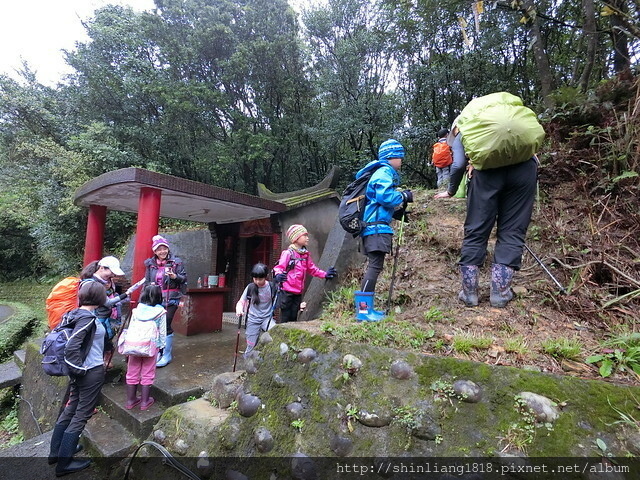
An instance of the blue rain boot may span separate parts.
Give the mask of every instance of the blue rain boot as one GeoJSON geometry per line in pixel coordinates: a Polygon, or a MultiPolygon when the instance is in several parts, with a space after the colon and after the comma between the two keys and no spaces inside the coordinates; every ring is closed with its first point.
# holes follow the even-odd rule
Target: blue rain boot
{"type": "Polygon", "coordinates": [[[511,289],[511,285],[514,273],[515,273],[514,269],[508,266],[500,264],[492,264],[491,273],[490,303],[492,307],[500,308],[504,308],[509,301],[513,298],[513,293],[511,289]]]}
{"type": "Polygon", "coordinates": [[[385,316],[384,312],[380,312],[373,309],[374,297],[374,292],[369,292],[355,291],[354,294],[355,299],[356,317],[357,322],[363,321],[376,322],[382,320],[385,316]]]}
{"type": "Polygon", "coordinates": [[[159,361],[156,364],[157,367],[164,367],[172,361],[172,352],[173,334],[171,334],[166,336],[166,344],[164,349],[163,354],[159,361]]]}
{"type": "Polygon", "coordinates": [[[470,307],[478,306],[479,267],[475,265],[461,265],[459,269],[460,271],[462,282],[462,289],[458,295],[458,299],[470,307]]]}

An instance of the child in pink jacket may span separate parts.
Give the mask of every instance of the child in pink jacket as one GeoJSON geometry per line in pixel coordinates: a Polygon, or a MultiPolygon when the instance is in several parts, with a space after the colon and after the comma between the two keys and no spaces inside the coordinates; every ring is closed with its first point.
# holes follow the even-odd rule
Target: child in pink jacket
{"type": "Polygon", "coordinates": [[[281,313],[280,323],[296,321],[302,298],[307,273],[319,278],[333,279],[338,275],[336,269],[332,267],[325,271],[317,267],[314,263],[307,248],[309,237],[307,229],[303,225],[295,224],[288,229],[286,234],[291,244],[288,248],[282,252],[278,262],[273,269],[276,283],[280,285],[279,302],[281,313]]]}

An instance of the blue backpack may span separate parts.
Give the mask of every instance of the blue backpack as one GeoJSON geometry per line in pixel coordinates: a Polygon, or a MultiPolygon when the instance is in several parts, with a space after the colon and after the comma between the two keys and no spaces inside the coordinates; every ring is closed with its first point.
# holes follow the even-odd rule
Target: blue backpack
{"type": "Polygon", "coordinates": [[[67,314],[65,314],[62,319],[59,325],[50,332],[45,338],[41,347],[40,352],[43,356],[42,362],[42,367],[46,374],[53,376],[67,376],[69,372],[64,356],[65,348],[71,336],[75,326],[76,321],[70,322],[67,314]]]}

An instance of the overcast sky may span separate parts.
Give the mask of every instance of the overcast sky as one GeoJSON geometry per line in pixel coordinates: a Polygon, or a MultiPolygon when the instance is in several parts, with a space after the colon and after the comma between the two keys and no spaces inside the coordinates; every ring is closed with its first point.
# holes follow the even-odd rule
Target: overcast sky
{"type": "Polygon", "coordinates": [[[63,59],[62,49],[73,50],[76,42],[88,40],[81,22],[92,17],[95,10],[108,4],[128,5],[139,11],[152,9],[154,4],[153,0],[0,0],[0,73],[17,78],[15,71],[21,69],[23,59],[27,61],[31,69],[37,73],[37,78],[42,83],[54,87],[62,75],[71,71],[63,59]]]}

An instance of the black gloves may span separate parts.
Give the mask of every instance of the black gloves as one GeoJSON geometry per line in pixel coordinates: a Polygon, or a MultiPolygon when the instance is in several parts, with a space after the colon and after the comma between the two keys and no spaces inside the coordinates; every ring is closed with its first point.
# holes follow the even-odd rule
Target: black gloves
{"type": "Polygon", "coordinates": [[[282,273],[275,275],[274,279],[276,283],[284,283],[287,279],[287,274],[283,273],[282,273]]]}
{"type": "Polygon", "coordinates": [[[411,190],[405,190],[401,192],[401,194],[405,203],[413,203],[413,195],[411,190]]]}
{"type": "Polygon", "coordinates": [[[393,212],[392,218],[396,220],[400,220],[404,219],[405,222],[408,221],[408,212],[406,212],[406,205],[404,205],[403,208],[398,209],[393,212]]]}
{"type": "Polygon", "coordinates": [[[332,279],[336,277],[337,275],[337,270],[334,268],[336,267],[331,267],[327,270],[325,278],[328,279],[332,279]]]}

